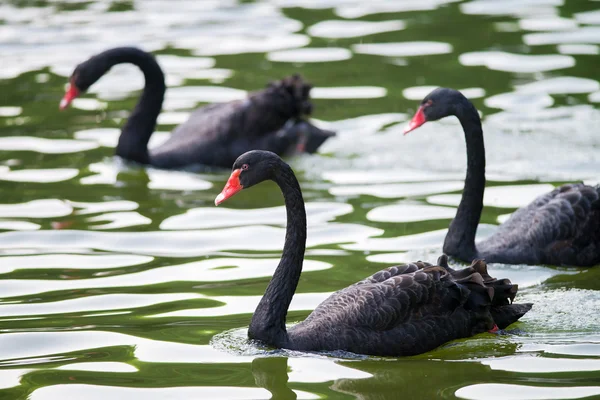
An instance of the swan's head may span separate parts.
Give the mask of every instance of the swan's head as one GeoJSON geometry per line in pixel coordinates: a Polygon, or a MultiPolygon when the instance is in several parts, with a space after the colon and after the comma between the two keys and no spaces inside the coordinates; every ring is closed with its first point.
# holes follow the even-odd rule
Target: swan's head
{"type": "Polygon", "coordinates": [[[467,100],[462,93],[456,90],[447,88],[437,88],[427,95],[422,101],[417,111],[405,129],[403,134],[406,134],[429,121],[435,121],[451,115],[456,115],[458,107],[461,107],[467,100]]]}
{"type": "Polygon", "coordinates": [[[70,77],[66,92],[59,106],[60,110],[66,109],[71,103],[75,99],[82,93],[87,91],[89,87],[102,77],[110,67],[104,58],[95,56],[78,65],[70,77]]]}
{"type": "Polygon", "coordinates": [[[245,153],[238,157],[232,168],[232,172],[222,192],[216,197],[215,202],[217,206],[243,189],[246,189],[261,182],[274,179],[277,167],[284,163],[279,156],[271,152],[258,150],[254,150],[245,153]]]}

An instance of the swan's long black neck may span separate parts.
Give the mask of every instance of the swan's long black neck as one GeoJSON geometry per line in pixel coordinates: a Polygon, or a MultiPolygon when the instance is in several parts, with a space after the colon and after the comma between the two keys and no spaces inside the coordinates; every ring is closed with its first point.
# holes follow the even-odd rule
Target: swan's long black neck
{"type": "Polygon", "coordinates": [[[144,74],[145,86],[139,100],[122,129],[116,150],[116,154],[128,160],[146,164],[149,160],[147,145],[156,125],[157,118],[161,110],[166,89],[164,75],[160,67],[152,55],[136,48],[126,47],[112,49],[97,57],[105,58],[106,71],[115,65],[123,63],[130,63],[139,67],[144,74]]]}
{"type": "Polygon", "coordinates": [[[282,161],[274,179],[281,189],[284,197],[287,215],[287,224],[284,248],[280,262],[252,318],[248,333],[249,337],[260,340],[268,344],[280,347],[285,345],[288,339],[285,325],[287,312],[298,283],[302,269],[306,242],[306,216],[304,202],[299,184],[290,167],[282,161]]]}
{"type": "Polygon", "coordinates": [[[468,99],[464,98],[462,102],[457,105],[456,114],[463,128],[467,150],[467,171],[463,193],[455,218],[451,223],[443,247],[444,252],[469,261],[476,257],[478,253],[475,244],[475,237],[482,211],[485,186],[485,152],[483,135],[480,117],[476,109],[468,99]]]}

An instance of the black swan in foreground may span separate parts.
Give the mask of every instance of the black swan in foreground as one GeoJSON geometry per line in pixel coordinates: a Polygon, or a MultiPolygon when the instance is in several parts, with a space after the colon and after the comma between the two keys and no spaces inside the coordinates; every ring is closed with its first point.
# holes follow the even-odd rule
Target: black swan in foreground
{"type": "Polygon", "coordinates": [[[248,332],[249,337],[279,348],[308,351],[329,351],[342,350],[363,354],[387,356],[403,356],[419,354],[433,349],[451,340],[470,336],[490,330],[504,329],[531,309],[531,304],[511,304],[519,288],[507,279],[497,280],[487,274],[486,264],[478,259],[469,267],[456,271],[448,267],[446,255],[440,257],[437,265],[420,262],[390,267],[333,294],[316,308],[303,322],[286,329],[286,315],[300,277],[305,251],[307,226],[304,202],[299,184],[291,168],[275,154],[263,151],[251,151],[240,156],[233,166],[233,171],[225,187],[214,202],[218,205],[238,192],[266,180],[273,180],[282,190],[287,212],[287,222],[285,242],[281,260],[252,318],[248,332]]]}
{"type": "Polygon", "coordinates": [[[297,74],[272,83],[266,89],[249,94],[248,99],[208,105],[195,111],[185,123],[177,127],[167,141],[156,149],[148,150],[147,145],[161,110],[166,88],[163,72],[156,60],[151,54],[136,48],[120,47],[105,51],[78,65],[71,76],[68,89],[60,104],[60,109],[65,109],[80,93],[84,92],[115,65],[128,62],[139,67],[144,75],[146,83],[140,99],[123,127],[115,153],[124,159],[161,168],[177,168],[199,164],[211,166],[229,167],[241,153],[254,149],[269,150],[281,155],[287,155],[297,151],[312,153],[329,137],[334,136],[333,132],[319,129],[305,120],[312,110],[309,94],[311,87],[297,74]]]}
{"type": "Polygon", "coordinates": [[[467,171],[464,190],[456,216],[450,225],[443,247],[443,252],[469,262],[480,257],[489,262],[516,264],[543,264],[585,266],[600,264],[600,186],[594,187],[582,184],[567,184],[537,198],[529,205],[519,209],[504,223],[500,226],[494,235],[475,245],[475,236],[482,210],[485,185],[485,152],[482,127],[479,115],[473,104],[458,91],[439,87],[425,97],[416,113],[405,130],[405,134],[429,121],[433,121],[452,115],[458,118],[463,128],[467,147],[467,171]]]}

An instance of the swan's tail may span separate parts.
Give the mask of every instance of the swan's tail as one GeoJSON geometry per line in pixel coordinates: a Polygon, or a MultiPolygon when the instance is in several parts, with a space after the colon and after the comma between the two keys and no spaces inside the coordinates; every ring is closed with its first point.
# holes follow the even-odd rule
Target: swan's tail
{"type": "Polygon", "coordinates": [[[482,260],[474,260],[470,267],[459,270],[455,270],[449,267],[448,262],[448,256],[442,255],[438,260],[437,264],[447,270],[451,275],[455,282],[467,286],[473,294],[467,301],[472,303],[472,307],[484,304],[489,304],[492,317],[498,328],[503,329],[507,327],[518,320],[531,309],[533,303],[513,304],[513,301],[518,291],[518,285],[513,283],[508,279],[497,279],[490,276],[487,270],[487,264],[482,260]]]}
{"type": "Polygon", "coordinates": [[[521,304],[511,304],[502,306],[492,307],[490,311],[495,322],[499,329],[504,329],[510,325],[517,321],[531,309],[533,305],[532,303],[523,303],[521,304]]]}
{"type": "Polygon", "coordinates": [[[310,90],[312,89],[312,85],[304,80],[300,74],[295,74],[276,81],[269,83],[268,88],[272,90],[280,90],[288,94],[291,98],[292,113],[293,117],[298,118],[304,117],[310,115],[312,112],[313,106],[310,100],[310,90]]]}

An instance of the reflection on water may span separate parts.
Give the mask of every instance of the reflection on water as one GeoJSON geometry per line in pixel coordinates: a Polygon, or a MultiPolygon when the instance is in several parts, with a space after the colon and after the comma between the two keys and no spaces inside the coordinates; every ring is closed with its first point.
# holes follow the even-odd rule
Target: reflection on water
{"type": "Polygon", "coordinates": [[[347,354],[309,354],[262,348],[244,337],[253,310],[277,264],[284,238],[285,213],[279,191],[272,185],[264,185],[223,207],[213,207],[214,198],[229,174],[226,170],[166,171],[129,165],[112,156],[122,126],[144,85],[143,75],[132,65],[116,65],[64,114],[56,110],[73,67],[93,54],[114,46],[135,45],[154,52],[166,75],[167,94],[150,147],[158,146],[195,108],[206,103],[241,99],[275,79],[298,71],[314,84],[315,125],[339,132],[314,156],[289,159],[300,178],[307,206],[309,229],[304,271],[287,322],[299,322],[329,294],[393,263],[436,259],[460,198],[466,162],[465,143],[459,122],[447,118],[404,137],[402,130],[422,98],[437,85],[462,89],[481,111],[485,130],[488,186],[478,240],[486,237],[517,208],[565,181],[597,182],[600,169],[600,84],[595,73],[600,42],[600,15],[595,2],[584,0],[415,0],[393,1],[332,0],[214,1],[7,1],[0,3],[0,81],[4,95],[0,102],[0,347],[0,398],[21,399],[90,398],[216,398],[239,399],[387,398],[542,399],[599,397],[600,326],[593,310],[600,309],[600,270],[533,266],[491,265],[491,275],[506,277],[520,285],[520,300],[536,303],[520,324],[502,335],[484,334],[450,343],[427,354],[407,359],[370,358],[347,354]]]}

